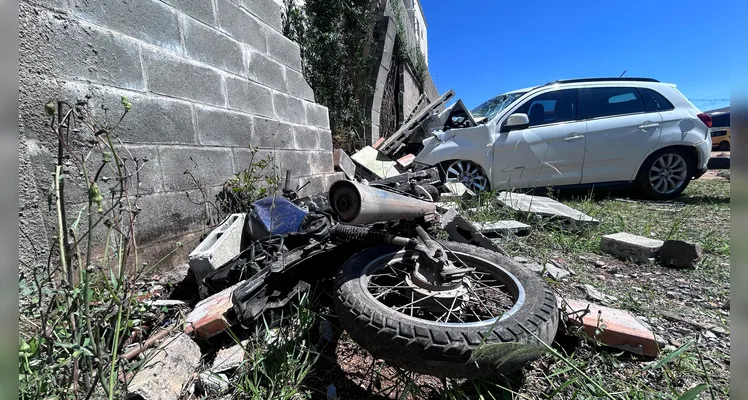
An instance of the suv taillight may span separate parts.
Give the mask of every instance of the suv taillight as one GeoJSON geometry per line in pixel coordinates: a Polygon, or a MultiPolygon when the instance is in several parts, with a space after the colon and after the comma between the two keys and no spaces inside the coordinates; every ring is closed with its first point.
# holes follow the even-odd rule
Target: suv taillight
{"type": "Polygon", "coordinates": [[[713,127],[712,126],[712,117],[705,113],[702,113],[697,115],[697,117],[709,128],[713,127]]]}

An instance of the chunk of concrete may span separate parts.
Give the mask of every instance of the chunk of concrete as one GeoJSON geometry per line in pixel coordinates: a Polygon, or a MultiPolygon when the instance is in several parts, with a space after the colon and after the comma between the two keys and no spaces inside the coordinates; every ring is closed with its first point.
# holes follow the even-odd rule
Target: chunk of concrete
{"type": "Polygon", "coordinates": [[[659,258],[659,262],[661,265],[682,268],[693,268],[701,258],[703,254],[702,247],[697,243],[693,243],[677,240],[666,240],[661,247],[658,254],[659,258]]]}
{"type": "Polygon", "coordinates": [[[468,200],[475,197],[475,193],[464,185],[463,183],[459,182],[446,182],[444,185],[449,191],[458,197],[464,200],[468,200]]]}
{"type": "Polygon", "coordinates": [[[519,236],[526,236],[530,234],[532,230],[532,226],[513,220],[502,220],[502,221],[475,223],[474,224],[479,231],[489,237],[496,236],[510,236],[514,235],[519,236]]]}
{"type": "Polygon", "coordinates": [[[198,367],[201,355],[199,346],[183,332],[164,340],[158,348],[148,352],[146,356],[148,360],[144,366],[138,371],[128,386],[128,398],[140,398],[144,400],[175,400],[179,398],[186,385],[192,377],[194,371],[198,367]]]}
{"type": "Polygon", "coordinates": [[[634,315],[627,311],[601,306],[585,301],[558,298],[559,303],[570,324],[578,323],[580,319],[585,333],[591,338],[596,337],[605,345],[634,353],[641,356],[656,357],[659,352],[659,346],[654,333],[640,322],[634,315]],[[600,332],[596,335],[598,328],[600,332]],[[589,312],[584,311],[589,308],[589,312]]]}
{"type": "Polygon", "coordinates": [[[588,299],[604,303],[610,301],[616,301],[617,299],[616,297],[604,294],[593,286],[585,283],[582,287],[586,294],[588,299]]]}
{"type": "Polygon", "coordinates": [[[412,154],[407,154],[398,159],[397,158],[397,163],[403,168],[408,168],[414,161],[416,156],[412,154]]]}
{"type": "Polygon", "coordinates": [[[192,311],[186,318],[184,328],[185,333],[201,338],[206,339],[217,335],[231,327],[232,323],[226,316],[233,307],[232,295],[236,287],[246,282],[242,281],[218,293],[199,302],[192,311]]]}
{"type": "Polygon", "coordinates": [[[249,341],[242,341],[242,342],[233,346],[219,350],[211,367],[210,371],[214,373],[219,373],[235,369],[241,366],[244,361],[246,352],[245,348],[248,342],[249,341]]]}
{"type": "Polygon", "coordinates": [[[189,255],[189,264],[190,268],[194,273],[198,283],[202,282],[203,278],[231,260],[241,252],[242,240],[244,233],[244,229],[246,214],[237,213],[230,215],[201,242],[189,255]]]}
{"type": "Polygon", "coordinates": [[[202,372],[199,376],[199,386],[202,391],[207,394],[221,394],[229,389],[230,383],[227,377],[223,374],[214,373],[210,372],[202,372]]]}
{"type": "Polygon", "coordinates": [[[577,229],[599,225],[599,221],[594,218],[554,200],[544,196],[538,196],[509,192],[500,192],[496,199],[502,204],[518,212],[533,214],[539,216],[562,222],[562,227],[577,229]]]}
{"type": "Polygon", "coordinates": [[[359,164],[375,175],[379,179],[392,177],[401,174],[397,162],[382,154],[371,146],[367,146],[351,156],[351,159],[359,164]]]}
{"type": "Polygon", "coordinates": [[[606,235],[601,238],[600,245],[600,249],[605,252],[623,259],[631,259],[642,263],[646,263],[653,259],[656,259],[658,252],[663,245],[664,241],[635,235],[624,232],[614,234],[606,235]]]}
{"type": "Polygon", "coordinates": [[[441,220],[442,228],[447,231],[451,240],[462,243],[469,244],[495,251],[501,254],[508,255],[505,251],[475,228],[473,224],[460,215],[455,209],[451,209],[441,216],[441,220]]]}
{"type": "Polygon", "coordinates": [[[347,154],[346,152],[341,149],[334,149],[333,154],[333,164],[336,171],[341,171],[345,173],[347,179],[354,179],[356,170],[356,165],[347,154]]]}

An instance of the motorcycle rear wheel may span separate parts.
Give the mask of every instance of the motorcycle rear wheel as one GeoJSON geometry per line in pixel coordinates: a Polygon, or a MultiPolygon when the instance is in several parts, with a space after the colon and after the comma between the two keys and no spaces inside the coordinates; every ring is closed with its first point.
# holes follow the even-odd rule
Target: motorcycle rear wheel
{"type": "Polygon", "coordinates": [[[466,289],[454,295],[451,301],[443,296],[433,297],[406,278],[408,265],[401,262],[402,254],[396,246],[383,246],[362,250],[342,265],[337,275],[335,285],[335,306],[341,325],[355,341],[374,356],[391,364],[408,370],[440,377],[462,378],[489,377],[519,369],[542,354],[540,341],[551,344],[557,330],[559,315],[555,296],[546,283],[538,276],[508,257],[475,246],[452,242],[442,242],[451,258],[456,257],[475,269],[475,273],[464,278],[463,285],[466,289]],[[470,359],[481,345],[495,343],[525,344],[517,351],[495,357],[470,359]]]}

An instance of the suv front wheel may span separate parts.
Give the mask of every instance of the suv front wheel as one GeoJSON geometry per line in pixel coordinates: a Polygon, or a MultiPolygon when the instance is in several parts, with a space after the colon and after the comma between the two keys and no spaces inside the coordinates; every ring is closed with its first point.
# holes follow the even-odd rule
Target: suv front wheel
{"type": "Polygon", "coordinates": [[[645,160],[639,172],[636,182],[638,187],[646,197],[661,200],[667,200],[675,198],[681,194],[686,188],[690,182],[695,170],[695,162],[693,159],[693,155],[682,149],[676,148],[664,149],[653,154],[645,160]]]}

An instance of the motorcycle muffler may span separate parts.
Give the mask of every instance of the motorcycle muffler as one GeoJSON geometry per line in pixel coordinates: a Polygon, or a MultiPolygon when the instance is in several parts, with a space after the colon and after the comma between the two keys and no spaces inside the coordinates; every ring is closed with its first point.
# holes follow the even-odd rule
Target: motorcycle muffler
{"type": "Polygon", "coordinates": [[[436,213],[436,205],[433,203],[405,196],[380,189],[344,180],[339,180],[332,185],[329,191],[330,206],[342,223],[361,225],[380,222],[412,218],[419,218],[436,213]]]}

